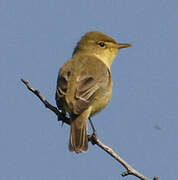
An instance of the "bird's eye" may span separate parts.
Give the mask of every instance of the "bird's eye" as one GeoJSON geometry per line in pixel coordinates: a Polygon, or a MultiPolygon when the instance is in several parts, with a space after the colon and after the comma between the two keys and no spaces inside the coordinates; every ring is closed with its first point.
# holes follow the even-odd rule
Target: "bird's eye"
{"type": "Polygon", "coordinates": [[[100,47],[104,47],[105,45],[105,43],[104,42],[100,42],[98,43],[100,47]]]}

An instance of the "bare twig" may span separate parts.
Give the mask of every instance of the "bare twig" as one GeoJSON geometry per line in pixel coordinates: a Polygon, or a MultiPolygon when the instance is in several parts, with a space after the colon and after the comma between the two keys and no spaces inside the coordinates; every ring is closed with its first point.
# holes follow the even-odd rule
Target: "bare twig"
{"type": "MultiPolygon", "coordinates": [[[[133,175],[137,177],[142,180],[149,180],[149,179],[137,171],[125,161],[109,147],[102,143],[97,137],[95,133],[93,135],[89,136],[89,139],[93,145],[95,144],[106,152],[122,165],[126,170],[126,171],[121,174],[124,177],[129,175],[133,175]]],[[[53,106],[47,101],[45,97],[41,95],[40,91],[35,89],[31,86],[29,82],[23,79],[20,80],[25,84],[27,88],[37,96],[45,106],[47,108],[54,112],[58,117],[58,120],[64,122],[68,124],[70,124],[70,119],[67,117],[54,106],[53,106]]],[[[158,180],[158,177],[154,177],[153,180],[158,180]]]]}
{"type": "Polygon", "coordinates": [[[27,88],[37,96],[45,106],[47,108],[54,112],[57,116],[59,121],[62,121],[68,124],[70,124],[70,119],[68,118],[55,107],[50,104],[46,99],[44,96],[42,96],[39,90],[35,89],[31,86],[29,82],[23,79],[20,80],[25,84],[27,88]]]}
{"type": "MultiPolygon", "coordinates": [[[[91,140],[92,144],[96,144],[97,145],[111,156],[117,161],[125,167],[126,171],[121,174],[124,177],[128,175],[133,175],[137,177],[142,180],[149,180],[149,179],[137,171],[124,160],[117,154],[113,151],[113,149],[108,146],[107,146],[100,141],[95,135],[94,133],[90,138],[90,142],[91,140]]],[[[155,178],[156,178],[155,176],[154,179],[152,180],[156,180],[155,178]]]]}

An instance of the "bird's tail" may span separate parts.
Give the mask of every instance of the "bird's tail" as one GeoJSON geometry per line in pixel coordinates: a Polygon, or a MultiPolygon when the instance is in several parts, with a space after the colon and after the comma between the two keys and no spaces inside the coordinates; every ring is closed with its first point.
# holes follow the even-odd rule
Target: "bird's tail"
{"type": "Polygon", "coordinates": [[[88,149],[88,144],[87,127],[88,113],[84,112],[75,118],[74,119],[71,123],[70,133],[69,146],[69,151],[76,151],[74,152],[78,153],[89,150],[88,149]]]}

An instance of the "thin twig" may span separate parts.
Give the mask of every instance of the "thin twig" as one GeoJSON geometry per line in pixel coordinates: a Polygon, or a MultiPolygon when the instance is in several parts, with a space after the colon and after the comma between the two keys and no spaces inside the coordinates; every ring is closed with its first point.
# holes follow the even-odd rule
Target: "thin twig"
{"type": "MultiPolygon", "coordinates": [[[[92,144],[96,144],[97,145],[111,156],[117,161],[125,167],[126,171],[121,174],[124,177],[128,175],[133,175],[137,177],[142,180],[149,180],[149,179],[137,171],[130,165],[117,154],[115,153],[111,147],[107,146],[104,144],[93,134],[90,138],[90,142],[91,140],[92,144]]],[[[153,180],[155,180],[154,178],[153,180]]]]}
{"type": "Polygon", "coordinates": [[[42,96],[39,90],[35,89],[31,86],[29,82],[23,79],[21,79],[21,80],[31,92],[35,94],[41,101],[45,106],[47,108],[54,112],[57,116],[58,117],[58,121],[62,121],[68,124],[70,124],[70,119],[67,117],[55,107],[50,104],[46,99],[44,96],[42,96]]]}
{"type": "MultiPolygon", "coordinates": [[[[97,137],[95,133],[93,135],[89,136],[89,139],[93,145],[95,144],[106,152],[122,165],[126,170],[126,171],[121,174],[124,177],[129,175],[133,175],[137,177],[142,180],[149,180],[149,179],[137,171],[124,160],[109,147],[102,143],[97,137]]],[[[45,97],[41,95],[40,91],[35,89],[31,86],[29,82],[23,79],[21,79],[21,80],[31,92],[35,94],[41,101],[45,106],[47,108],[54,112],[58,117],[58,120],[64,122],[68,124],[70,124],[70,119],[67,117],[54,106],[53,106],[47,101],[45,97]]],[[[158,177],[154,177],[153,180],[158,180],[158,177]]]]}

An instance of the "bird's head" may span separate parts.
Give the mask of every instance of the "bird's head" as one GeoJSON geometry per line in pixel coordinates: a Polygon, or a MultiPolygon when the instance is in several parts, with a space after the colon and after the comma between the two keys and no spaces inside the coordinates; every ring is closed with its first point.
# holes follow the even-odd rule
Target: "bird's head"
{"type": "Polygon", "coordinates": [[[101,32],[95,31],[91,31],[87,33],[86,33],[77,44],[77,45],[74,50],[73,55],[80,53],[84,53],[90,55],[95,56],[101,60],[109,67],[110,67],[118,52],[121,48],[131,47],[131,44],[122,44],[117,42],[112,38],[105,34],[101,32]]]}

